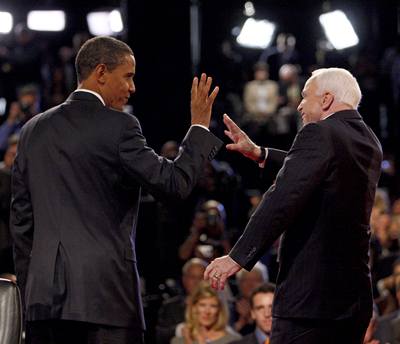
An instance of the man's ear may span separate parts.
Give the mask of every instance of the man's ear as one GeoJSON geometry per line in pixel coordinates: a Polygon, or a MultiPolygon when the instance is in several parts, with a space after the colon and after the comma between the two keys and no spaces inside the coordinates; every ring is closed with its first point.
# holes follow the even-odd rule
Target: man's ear
{"type": "Polygon", "coordinates": [[[107,67],[104,65],[106,64],[98,64],[95,68],[94,73],[96,77],[96,79],[100,84],[104,85],[104,84],[106,81],[106,75],[107,67]]]}
{"type": "Polygon", "coordinates": [[[252,320],[256,320],[256,317],[254,312],[251,308],[251,316],[252,320]]]}
{"type": "Polygon", "coordinates": [[[334,96],[330,93],[326,92],[328,93],[324,93],[322,100],[322,109],[325,111],[327,111],[331,106],[334,100],[334,96]]]}

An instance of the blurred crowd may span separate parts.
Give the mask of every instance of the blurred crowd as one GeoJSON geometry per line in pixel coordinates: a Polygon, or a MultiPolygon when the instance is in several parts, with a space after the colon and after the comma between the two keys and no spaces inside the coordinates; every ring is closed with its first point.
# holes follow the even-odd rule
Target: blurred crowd
{"type": "MultiPolygon", "coordinates": [[[[167,203],[143,191],[137,242],[140,270],[142,277],[142,292],[148,327],[147,340],[151,343],[186,343],[185,338],[194,338],[200,343],[227,343],[242,340],[255,336],[259,342],[268,340],[271,323],[271,311],[277,267],[276,260],[278,241],[265,255],[250,272],[240,271],[222,293],[217,293],[202,281],[205,268],[212,259],[229,252],[261,199],[263,192],[273,183],[274,173],[260,178],[258,165],[244,161],[234,155],[222,154],[207,165],[193,193],[184,203],[167,203]],[[208,323],[212,331],[203,333],[198,324],[208,323]]],[[[375,312],[365,339],[368,344],[400,343],[400,194],[396,164],[398,160],[400,85],[400,47],[395,41],[378,59],[367,53],[350,57],[345,66],[357,77],[364,95],[360,112],[382,142],[385,156],[382,168],[382,175],[371,217],[371,263],[375,305],[375,312]]],[[[76,87],[74,64],[75,55],[82,43],[90,36],[86,33],[78,33],[73,37],[71,46],[61,46],[54,56],[46,50],[46,43],[41,41],[21,23],[15,26],[13,39],[0,47],[0,98],[7,99],[7,105],[0,109],[0,253],[0,277],[15,280],[11,240],[8,227],[9,214],[11,169],[17,148],[19,132],[24,123],[43,110],[61,103],[76,87]]],[[[295,37],[290,34],[281,34],[274,45],[262,52],[252,62],[249,69],[242,56],[228,41],[221,44],[221,69],[218,78],[224,89],[219,97],[219,106],[227,111],[257,144],[288,150],[301,124],[297,110],[305,80],[311,71],[331,62],[326,56],[306,65],[297,50],[295,37]]],[[[178,142],[167,141],[158,153],[173,160],[178,154],[178,142]]],[[[220,133],[224,130],[215,122],[213,130],[220,133]]]]}

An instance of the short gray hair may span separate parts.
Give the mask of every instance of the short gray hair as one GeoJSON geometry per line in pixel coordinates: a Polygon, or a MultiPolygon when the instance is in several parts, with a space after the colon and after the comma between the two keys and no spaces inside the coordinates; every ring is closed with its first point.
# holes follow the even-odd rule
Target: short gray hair
{"type": "MultiPolygon", "coordinates": [[[[269,280],[269,276],[268,269],[265,264],[261,263],[263,262],[258,261],[254,266],[251,271],[253,271],[258,272],[263,282],[267,282],[269,280]]],[[[236,277],[237,282],[240,282],[250,271],[244,270],[246,269],[242,269],[237,272],[235,277],[236,277]]]]}
{"type": "Polygon", "coordinates": [[[362,97],[359,85],[355,77],[347,70],[340,68],[324,68],[315,70],[309,80],[315,80],[317,88],[317,94],[321,95],[325,92],[333,93],[336,101],[349,105],[354,109],[358,107],[362,97]]]}
{"type": "Polygon", "coordinates": [[[192,258],[185,263],[182,268],[182,273],[185,274],[187,273],[191,266],[197,265],[202,267],[206,268],[208,264],[206,261],[196,257],[194,258],[192,258]]]}
{"type": "Polygon", "coordinates": [[[123,62],[124,57],[128,55],[133,55],[131,48],[125,43],[112,37],[104,36],[100,36],[89,39],[85,42],[77,53],[75,64],[78,82],[80,82],[88,78],[97,65],[104,64],[111,71],[123,62]]]}

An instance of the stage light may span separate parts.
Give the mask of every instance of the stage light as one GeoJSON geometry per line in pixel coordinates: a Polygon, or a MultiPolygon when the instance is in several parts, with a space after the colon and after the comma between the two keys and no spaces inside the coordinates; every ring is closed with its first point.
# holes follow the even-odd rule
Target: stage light
{"type": "Polygon", "coordinates": [[[66,17],[64,11],[58,10],[54,10],[40,11],[37,10],[28,12],[27,22],[28,28],[32,30],[39,31],[63,31],[65,27],[66,17]]]}
{"type": "Polygon", "coordinates": [[[353,46],[358,44],[359,42],[358,36],[357,36],[351,23],[345,14],[345,13],[339,10],[336,10],[332,12],[325,13],[319,16],[319,20],[325,32],[327,38],[332,45],[335,49],[339,50],[353,46]]]}
{"type": "Polygon", "coordinates": [[[92,12],[87,15],[87,22],[90,33],[95,36],[104,35],[112,36],[122,32],[124,28],[121,14],[119,10],[114,10],[112,11],[100,11],[92,12]]]}
{"type": "Polygon", "coordinates": [[[7,103],[6,99],[2,97],[1,99],[0,97],[0,116],[1,116],[5,115],[7,103]]]}
{"type": "Polygon", "coordinates": [[[237,38],[237,41],[240,45],[251,48],[265,48],[269,46],[271,42],[276,26],[272,23],[266,20],[256,20],[252,18],[248,18],[244,24],[242,28],[240,33],[237,38]]]}
{"type": "Polygon", "coordinates": [[[10,12],[0,12],[0,33],[6,34],[10,32],[12,28],[13,24],[13,18],[10,12]]]}
{"type": "Polygon", "coordinates": [[[249,1],[244,4],[244,14],[249,17],[253,16],[255,13],[255,9],[254,4],[250,1],[249,1]]]}

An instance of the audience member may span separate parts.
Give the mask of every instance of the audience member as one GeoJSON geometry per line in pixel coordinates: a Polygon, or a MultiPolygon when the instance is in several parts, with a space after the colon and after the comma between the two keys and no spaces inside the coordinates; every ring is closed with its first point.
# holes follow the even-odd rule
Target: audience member
{"type": "Polygon", "coordinates": [[[245,336],[234,344],[270,344],[270,336],[272,325],[272,306],[275,289],[275,285],[271,283],[264,283],[252,291],[250,298],[251,316],[255,323],[255,331],[245,336]]]}
{"type": "Polygon", "coordinates": [[[179,256],[182,260],[186,260],[192,257],[199,257],[209,262],[223,252],[229,252],[230,248],[229,240],[226,238],[225,225],[226,213],[223,205],[215,200],[210,200],[202,204],[201,209],[195,214],[192,226],[190,230],[190,234],[180,247],[179,250],[179,256]]]}
{"type": "MultiPolygon", "coordinates": [[[[373,313],[366,331],[365,336],[363,342],[363,344],[381,344],[380,340],[376,339],[377,322],[378,312],[376,305],[374,305],[373,313]]],[[[384,343],[382,344],[386,344],[388,343],[384,343]]]]}
{"type": "Polygon", "coordinates": [[[382,316],[377,320],[377,327],[375,335],[377,339],[379,339],[382,344],[390,343],[391,344],[400,344],[400,291],[400,276],[398,273],[394,280],[397,305],[397,309],[390,313],[382,316]]]}
{"type": "Polygon", "coordinates": [[[26,85],[20,88],[18,92],[18,101],[11,104],[9,112],[6,120],[0,127],[0,153],[5,152],[6,148],[7,150],[8,140],[12,134],[18,134],[22,127],[28,120],[34,116],[39,113],[40,109],[39,102],[39,92],[36,86],[32,85],[26,85]]]}
{"type": "Polygon", "coordinates": [[[202,281],[204,272],[207,265],[207,262],[198,258],[192,258],[186,262],[182,269],[182,283],[183,289],[182,293],[164,301],[159,311],[156,329],[157,344],[168,344],[173,336],[174,336],[176,325],[184,321],[184,315],[186,306],[188,303],[188,297],[198,285],[202,281]]]}
{"type": "Polygon", "coordinates": [[[190,344],[194,343],[203,344],[222,344],[229,343],[240,338],[240,336],[227,326],[229,318],[228,312],[223,300],[216,291],[211,288],[209,284],[205,282],[201,282],[191,295],[185,311],[185,322],[178,325],[176,329],[176,336],[171,340],[171,344],[190,344]]]}
{"type": "Polygon", "coordinates": [[[243,117],[240,122],[247,132],[258,140],[265,142],[263,130],[267,130],[269,124],[275,114],[276,114],[279,102],[279,88],[277,82],[269,79],[268,69],[268,65],[261,62],[259,62],[254,65],[254,80],[250,81],[245,84],[243,94],[244,112],[243,117]]]}
{"type": "Polygon", "coordinates": [[[241,334],[244,335],[251,333],[254,329],[255,325],[251,315],[251,302],[250,300],[252,291],[263,283],[268,281],[268,271],[265,265],[258,261],[250,272],[243,269],[236,274],[236,279],[238,290],[238,294],[236,298],[234,313],[232,317],[234,329],[241,334]]]}
{"type": "Polygon", "coordinates": [[[4,278],[16,281],[15,271],[13,259],[12,242],[9,226],[9,219],[11,196],[11,169],[16,155],[18,140],[18,136],[14,135],[9,140],[8,147],[4,156],[4,160],[0,164],[0,278],[4,278]]]}

